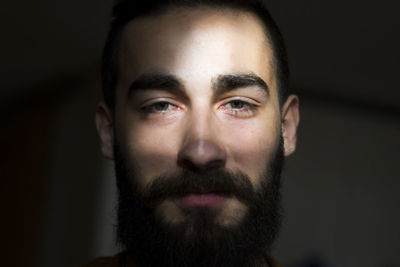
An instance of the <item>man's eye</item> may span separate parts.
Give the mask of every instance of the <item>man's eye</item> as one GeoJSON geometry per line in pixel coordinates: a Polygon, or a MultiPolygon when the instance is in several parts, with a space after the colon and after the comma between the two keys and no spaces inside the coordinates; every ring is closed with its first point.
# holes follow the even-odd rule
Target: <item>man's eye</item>
{"type": "Polygon", "coordinates": [[[166,102],[159,102],[152,105],[152,106],[154,110],[159,111],[164,111],[168,110],[171,107],[173,107],[170,103],[166,102]]]}
{"type": "Polygon", "coordinates": [[[244,110],[251,109],[255,109],[255,105],[239,100],[235,100],[231,101],[226,104],[225,105],[226,108],[228,108],[236,110],[241,110],[246,109],[244,110]]]}
{"type": "Polygon", "coordinates": [[[257,114],[256,113],[258,109],[258,106],[249,102],[240,100],[241,99],[235,99],[228,102],[221,106],[221,110],[225,113],[232,116],[240,118],[248,118],[252,117],[257,114]]]}
{"type": "Polygon", "coordinates": [[[166,101],[162,102],[159,102],[146,106],[142,108],[142,111],[147,112],[164,112],[170,110],[178,108],[174,105],[168,102],[164,102],[166,101]]]}

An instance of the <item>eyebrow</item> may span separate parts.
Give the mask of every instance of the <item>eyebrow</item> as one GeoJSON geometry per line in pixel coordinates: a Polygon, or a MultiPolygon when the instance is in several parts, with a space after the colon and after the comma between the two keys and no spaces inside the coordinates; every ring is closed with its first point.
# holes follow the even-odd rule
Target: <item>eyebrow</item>
{"type": "MultiPolygon", "coordinates": [[[[171,74],[156,73],[152,74],[146,74],[142,75],[138,78],[132,82],[128,90],[128,98],[133,92],[137,91],[153,89],[173,91],[184,92],[185,88],[181,81],[175,76],[171,74]]],[[[251,73],[252,74],[238,74],[220,75],[215,79],[212,80],[212,86],[214,90],[220,92],[224,92],[234,90],[239,88],[252,87],[258,87],[263,89],[269,96],[270,90],[267,84],[263,79],[256,75],[251,73]]]]}
{"type": "Polygon", "coordinates": [[[183,85],[174,75],[166,74],[160,74],[146,74],[141,76],[132,82],[128,90],[128,97],[135,91],[145,90],[152,89],[156,89],[172,91],[184,91],[183,85]]]}
{"type": "Polygon", "coordinates": [[[219,75],[215,81],[213,83],[215,89],[219,91],[230,91],[235,89],[249,87],[254,87],[252,86],[258,87],[264,90],[268,96],[270,94],[270,90],[268,85],[267,84],[263,79],[258,76],[254,74],[239,74],[237,75],[219,75]]]}

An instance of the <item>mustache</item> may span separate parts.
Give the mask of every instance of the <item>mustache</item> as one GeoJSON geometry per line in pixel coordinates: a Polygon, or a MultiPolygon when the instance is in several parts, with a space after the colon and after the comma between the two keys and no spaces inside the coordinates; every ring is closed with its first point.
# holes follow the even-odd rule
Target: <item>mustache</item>
{"type": "Polygon", "coordinates": [[[172,198],[182,196],[189,193],[218,193],[230,196],[234,196],[245,203],[249,203],[253,202],[257,194],[248,176],[240,172],[236,173],[226,170],[219,169],[205,173],[197,173],[189,170],[185,170],[173,175],[161,176],[157,178],[149,185],[140,191],[140,193],[147,203],[153,203],[168,198],[172,198]]]}

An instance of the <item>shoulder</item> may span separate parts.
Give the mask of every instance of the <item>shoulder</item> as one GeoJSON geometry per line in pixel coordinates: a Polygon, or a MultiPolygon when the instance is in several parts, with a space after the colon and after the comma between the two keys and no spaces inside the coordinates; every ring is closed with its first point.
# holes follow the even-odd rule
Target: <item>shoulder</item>
{"type": "Polygon", "coordinates": [[[124,253],[121,253],[111,257],[104,257],[98,258],[86,264],[81,266],[82,267],[118,267],[122,266],[122,254],[124,253]]]}
{"type": "Polygon", "coordinates": [[[277,261],[273,258],[269,256],[267,256],[267,261],[269,266],[272,267],[283,267],[283,265],[282,265],[277,261]]]}

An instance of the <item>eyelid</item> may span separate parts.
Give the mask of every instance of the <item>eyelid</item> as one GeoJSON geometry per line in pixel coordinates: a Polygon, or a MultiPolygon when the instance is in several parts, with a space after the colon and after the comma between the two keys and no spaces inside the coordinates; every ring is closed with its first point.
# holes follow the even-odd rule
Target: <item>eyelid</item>
{"type": "Polygon", "coordinates": [[[251,98],[242,96],[228,96],[230,97],[223,98],[223,103],[219,106],[228,104],[230,102],[237,100],[241,101],[250,105],[250,106],[254,106],[256,107],[260,106],[261,103],[251,98]]]}
{"type": "Polygon", "coordinates": [[[218,109],[219,110],[230,117],[240,119],[246,119],[254,117],[258,112],[262,104],[257,101],[256,101],[251,98],[240,96],[233,96],[231,97],[227,97],[223,99],[223,102],[219,104],[218,109]],[[228,105],[235,101],[239,101],[243,103],[243,107],[241,108],[237,108],[229,107],[228,105]]]}
{"type": "Polygon", "coordinates": [[[156,97],[148,99],[147,99],[140,104],[140,105],[138,106],[143,107],[155,104],[161,102],[166,102],[176,106],[182,106],[184,105],[180,104],[175,100],[171,98],[167,97],[156,97]]]}
{"type": "Polygon", "coordinates": [[[154,88],[150,89],[134,91],[134,95],[135,94],[132,98],[136,100],[135,102],[141,105],[146,104],[151,101],[156,101],[159,99],[171,101],[177,101],[180,103],[188,103],[187,98],[184,94],[184,93],[178,90],[176,91],[171,91],[163,89],[154,88]]]}
{"type": "Polygon", "coordinates": [[[138,110],[140,112],[149,113],[147,114],[155,113],[153,114],[160,113],[164,113],[170,111],[182,110],[184,107],[182,104],[175,100],[167,97],[157,97],[149,99],[143,101],[143,103],[139,105],[138,110]],[[170,110],[170,109],[163,111],[157,111],[152,109],[159,103],[167,103],[170,105],[174,106],[174,108],[170,110]]]}

